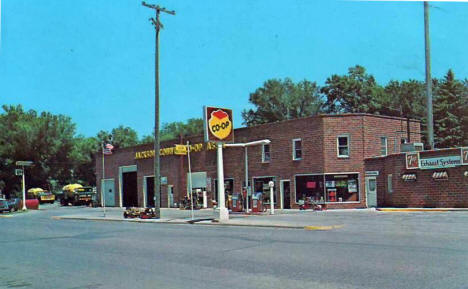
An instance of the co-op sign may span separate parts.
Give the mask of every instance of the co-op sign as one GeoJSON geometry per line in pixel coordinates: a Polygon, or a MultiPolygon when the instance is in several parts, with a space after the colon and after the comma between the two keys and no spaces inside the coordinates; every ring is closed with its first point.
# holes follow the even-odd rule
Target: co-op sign
{"type": "Polygon", "coordinates": [[[460,148],[460,155],[443,156],[430,158],[421,158],[419,152],[409,153],[406,154],[406,165],[407,169],[434,169],[447,168],[454,167],[462,165],[468,165],[468,148],[460,148]]]}
{"type": "Polygon", "coordinates": [[[234,132],[233,125],[232,110],[223,108],[206,106],[204,108],[204,123],[205,127],[204,129],[206,142],[234,142],[234,132]]]}

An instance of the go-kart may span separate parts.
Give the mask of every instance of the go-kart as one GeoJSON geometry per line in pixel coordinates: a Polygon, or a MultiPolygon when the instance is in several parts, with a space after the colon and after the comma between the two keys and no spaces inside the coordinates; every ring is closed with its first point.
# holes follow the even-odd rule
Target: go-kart
{"type": "Polygon", "coordinates": [[[132,218],[149,219],[154,218],[156,217],[155,210],[152,208],[140,208],[133,207],[129,208],[126,208],[126,209],[123,214],[124,218],[132,218]]]}

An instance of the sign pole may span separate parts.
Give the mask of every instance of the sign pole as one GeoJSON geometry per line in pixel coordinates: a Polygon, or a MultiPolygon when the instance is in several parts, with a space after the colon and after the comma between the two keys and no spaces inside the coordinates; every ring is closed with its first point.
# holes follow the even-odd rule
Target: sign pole
{"type": "Polygon", "coordinates": [[[217,144],[217,165],[218,189],[219,211],[219,221],[221,222],[225,222],[229,220],[229,213],[226,207],[225,206],[225,192],[224,183],[223,160],[223,144],[219,142],[217,144]]]}
{"type": "Polygon", "coordinates": [[[248,213],[249,211],[249,191],[250,187],[249,187],[248,168],[248,147],[246,146],[244,147],[245,161],[245,179],[246,197],[246,208],[245,212],[248,213]]]}
{"type": "Polygon", "coordinates": [[[104,191],[105,175],[105,161],[104,148],[104,144],[103,142],[102,149],[102,173],[101,192],[101,202],[103,209],[103,213],[105,219],[106,216],[106,212],[105,195],[104,191]]]}
{"type": "Polygon", "coordinates": [[[23,205],[22,209],[23,211],[27,210],[26,204],[26,200],[25,185],[25,169],[23,165],[22,168],[23,171],[22,176],[22,191],[23,205]]]}

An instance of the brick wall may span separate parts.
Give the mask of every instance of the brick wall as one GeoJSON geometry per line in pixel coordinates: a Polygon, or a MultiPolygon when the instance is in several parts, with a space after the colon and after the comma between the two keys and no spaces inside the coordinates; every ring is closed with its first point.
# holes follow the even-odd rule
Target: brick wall
{"type": "MultiPolygon", "coordinates": [[[[344,115],[323,115],[300,119],[266,124],[248,128],[235,129],[235,143],[241,143],[265,139],[271,140],[270,148],[271,154],[271,161],[262,164],[262,146],[248,147],[249,173],[249,180],[255,177],[267,176],[276,178],[275,189],[278,200],[280,195],[280,180],[290,180],[291,190],[291,207],[297,207],[295,200],[295,175],[302,174],[342,173],[356,172],[360,174],[359,184],[360,190],[360,202],[354,203],[336,203],[329,206],[339,208],[364,207],[366,203],[364,187],[364,158],[380,154],[380,134],[390,135],[398,130],[405,130],[405,126],[401,125],[402,119],[362,114],[348,114],[344,115]],[[350,158],[337,158],[337,137],[341,134],[350,134],[350,158]],[[302,160],[293,160],[292,153],[292,140],[298,138],[302,139],[302,160]]],[[[137,164],[138,169],[138,195],[139,205],[143,205],[143,177],[153,175],[153,159],[134,160],[136,151],[152,150],[152,144],[129,148],[116,150],[114,154],[106,157],[106,175],[113,175],[116,181],[116,194],[118,194],[118,166],[137,164]]],[[[174,185],[174,201],[178,202],[183,199],[186,192],[186,176],[188,171],[187,156],[161,156],[161,175],[168,177],[168,183],[174,185]]],[[[241,192],[245,177],[244,148],[227,148],[223,149],[224,161],[224,177],[234,179],[234,192],[241,192]]],[[[212,179],[212,186],[208,190],[208,197],[210,201],[213,197],[214,187],[216,177],[216,150],[205,150],[191,153],[191,160],[192,172],[207,172],[207,177],[212,179]]],[[[161,148],[170,147],[177,143],[185,144],[188,139],[191,144],[203,143],[203,136],[194,136],[181,140],[177,140],[161,143],[161,148]]],[[[162,206],[167,207],[167,186],[162,186],[162,206]]],[[[100,179],[100,162],[96,161],[96,178],[100,179]]],[[[419,131],[419,122],[412,122],[413,131],[419,131]]],[[[393,141],[389,138],[389,147],[393,146],[393,141]]]]}
{"type": "MultiPolygon", "coordinates": [[[[468,170],[468,166],[460,166],[452,168],[423,170],[419,169],[407,170],[405,160],[405,154],[398,154],[383,158],[365,159],[366,170],[378,170],[380,173],[377,180],[377,191],[379,206],[398,207],[468,207],[468,178],[463,175],[468,170]],[[447,171],[449,178],[448,180],[434,180],[431,175],[436,171],[447,171]],[[417,181],[405,181],[400,177],[406,173],[416,173],[417,177],[417,181]],[[393,193],[388,192],[387,175],[392,174],[393,193]]],[[[449,149],[445,150],[420,152],[422,158],[442,156],[460,155],[459,149],[449,149]]]]}

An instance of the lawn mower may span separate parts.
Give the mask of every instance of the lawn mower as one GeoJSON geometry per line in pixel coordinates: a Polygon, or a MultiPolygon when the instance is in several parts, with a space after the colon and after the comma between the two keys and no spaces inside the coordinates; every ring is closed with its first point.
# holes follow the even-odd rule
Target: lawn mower
{"type": "Polygon", "coordinates": [[[145,208],[127,207],[123,214],[124,218],[133,218],[148,219],[155,218],[156,216],[154,208],[145,208]]]}

